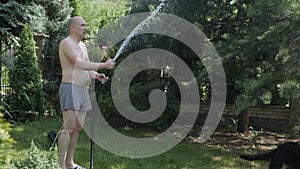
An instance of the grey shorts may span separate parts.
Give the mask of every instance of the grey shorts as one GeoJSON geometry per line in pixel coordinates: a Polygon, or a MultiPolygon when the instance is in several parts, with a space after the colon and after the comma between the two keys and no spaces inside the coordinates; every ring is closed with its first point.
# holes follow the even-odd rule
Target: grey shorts
{"type": "Polygon", "coordinates": [[[74,110],[82,112],[85,112],[91,110],[92,108],[91,102],[88,90],[86,87],[79,86],[71,83],[61,83],[59,90],[59,96],[61,109],[64,111],[65,110],[74,110]]]}

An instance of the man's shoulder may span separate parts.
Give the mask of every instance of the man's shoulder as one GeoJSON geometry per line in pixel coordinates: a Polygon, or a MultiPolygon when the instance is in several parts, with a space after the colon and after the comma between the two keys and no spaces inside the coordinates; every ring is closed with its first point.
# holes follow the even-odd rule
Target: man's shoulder
{"type": "Polygon", "coordinates": [[[63,39],[60,41],[60,48],[66,48],[64,46],[70,43],[70,39],[67,37],[63,39]]]}
{"type": "Polygon", "coordinates": [[[85,43],[81,41],[79,43],[80,46],[85,47],[86,47],[85,43]]]}
{"type": "Polygon", "coordinates": [[[71,41],[70,40],[70,38],[68,37],[66,37],[62,39],[60,43],[63,43],[71,41]]]}

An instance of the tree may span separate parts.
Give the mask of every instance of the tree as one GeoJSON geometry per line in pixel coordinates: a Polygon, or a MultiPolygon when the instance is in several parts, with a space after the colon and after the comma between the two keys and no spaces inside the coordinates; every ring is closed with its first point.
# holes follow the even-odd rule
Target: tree
{"type": "Polygon", "coordinates": [[[35,112],[44,113],[45,95],[43,91],[42,75],[37,62],[37,57],[35,51],[35,44],[32,33],[28,26],[29,25],[24,25],[23,30],[20,35],[20,40],[19,42],[20,46],[16,50],[15,55],[16,59],[15,59],[13,68],[9,71],[11,84],[13,84],[13,94],[9,97],[10,105],[13,110],[17,110],[22,114],[16,115],[17,117],[21,117],[23,112],[35,112]]]}
{"type": "MultiPolygon", "coordinates": [[[[273,0],[271,4],[270,1],[254,1],[245,8],[249,21],[248,26],[243,29],[248,33],[232,42],[231,46],[233,47],[232,57],[234,56],[236,64],[238,65],[237,70],[242,73],[238,74],[239,79],[235,81],[236,90],[239,91],[235,102],[236,106],[236,111],[245,115],[248,108],[254,106],[270,104],[275,105],[282,105],[288,102],[287,98],[279,94],[281,84],[287,81],[299,79],[293,72],[296,69],[292,66],[299,64],[299,59],[293,58],[290,53],[292,48],[285,44],[291,44],[296,29],[295,24],[299,18],[294,11],[291,11],[290,4],[285,1],[273,0]]],[[[244,129],[241,128],[240,131],[247,133],[246,128],[248,124],[244,124],[244,129]]]]}
{"type": "MultiPolygon", "coordinates": [[[[45,26],[47,22],[47,16],[46,18],[44,7],[34,2],[30,1],[22,1],[8,0],[4,0],[0,2],[0,12],[1,10],[0,21],[0,42],[4,42],[4,44],[11,44],[16,43],[16,41],[15,37],[19,36],[19,35],[24,23],[28,23],[28,24],[32,31],[37,33],[41,33],[45,32],[45,26]],[[13,40],[10,39],[13,38],[13,40]]],[[[39,0],[35,1],[39,2],[39,0]]]]}
{"type": "Polygon", "coordinates": [[[120,17],[125,15],[128,12],[129,8],[127,5],[129,3],[125,0],[120,0],[116,3],[113,1],[105,0],[98,2],[94,0],[77,0],[78,7],[79,13],[86,21],[88,25],[88,36],[93,37],[95,37],[98,32],[99,28],[101,28],[105,25],[111,22],[112,22],[120,17]]]}
{"type": "MultiPolygon", "coordinates": [[[[236,112],[241,114],[242,121],[247,122],[247,109],[253,106],[266,105],[282,105],[299,98],[299,47],[295,47],[299,32],[299,15],[299,0],[259,0],[251,1],[243,0],[239,1],[235,0],[226,0],[222,1],[216,0],[199,1],[195,0],[188,1],[180,0],[168,1],[164,10],[169,13],[179,16],[193,23],[199,27],[215,45],[219,55],[222,59],[226,75],[228,89],[227,98],[227,103],[234,103],[236,108],[236,112]]],[[[197,65],[195,60],[191,60],[189,63],[191,67],[194,65],[199,68],[202,65],[197,65]]],[[[205,81],[206,86],[209,90],[209,83],[208,78],[198,78],[205,81]]],[[[244,127],[240,132],[246,132],[248,123],[239,125],[244,127]]],[[[139,0],[140,4],[146,1],[139,0]]],[[[200,72],[198,76],[205,75],[200,72]]],[[[205,71],[205,69],[200,69],[200,71],[205,71]]],[[[181,44],[176,48],[179,49],[181,44]]]]}
{"type": "Polygon", "coordinates": [[[73,9],[71,16],[79,16],[79,13],[77,4],[76,0],[70,0],[69,3],[70,3],[70,7],[74,8],[73,9]]]}
{"type": "MultiPolygon", "coordinates": [[[[1,14],[0,19],[0,38],[1,60],[1,64],[7,66],[11,69],[13,68],[9,65],[12,65],[10,57],[13,58],[13,56],[8,57],[4,54],[8,49],[12,49],[19,45],[18,37],[19,37],[24,24],[27,23],[29,27],[33,34],[47,34],[49,25],[53,26],[55,27],[51,27],[51,30],[56,29],[55,24],[48,20],[48,16],[52,13],[46,12],[51,8],[52,4],[55,4],[55,1],[33,0],[26,0],[22,1],[16,0],[2,0],[0,4],[0,8],[1,14]]],[[[56,13],[63,13],[63,10],[56,13]]],[[[47,83],[47,80],[43,81],[47,83]]]]}
{"type": "Polygon", "coordinates": [[[46,27],[46,34],[50,36],[45,43],[45,47],[43,53],[45,57],[43,64],[44,69],[43,72],[44,86],[44,90],[46,94],[47,104],[48,109],[53,109],[57,112],[60,112],[60,108],[58,98],[58,93],[59,85],[61,81],[61,70],[58,53],[59,44],[62,39],[68,35],[67,20],[71,15],[72,9],[69,4],[68,0],[53,0],[51,1],[45,1],[45,6],[47,6],[46,10],[46,14],[48,17],[48,23],[46,27]]]}

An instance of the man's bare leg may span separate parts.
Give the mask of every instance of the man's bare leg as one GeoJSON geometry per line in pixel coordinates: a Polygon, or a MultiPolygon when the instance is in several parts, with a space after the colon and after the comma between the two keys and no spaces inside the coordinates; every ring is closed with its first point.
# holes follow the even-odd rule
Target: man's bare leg
{"type": "Polygon", "coordinates": [[[67,130],[63,130],[59,133],[58,142],[58,149],[60,156],[60,165],[62,169],[66,169],[65,159],[67,155],[68,146],[69,142],[69,134],[67,130]]]}
{"type": "Polygon", "coordinates": [[[77,143],[80,131],[82,130],[82,128],[86,115],[86,113],[84,112],[75,112],[77,113],[76,120],[75,129],[71,135],[70,136],[70,143],[68,151],[66,158],[66,166],[70,168],[73,168],[76,164],[74,162],[74,158],[73,160],[75,150],[77,143]]]}
{"type": "Polygon", "coordinates": [[[65,131],[68,131],[66,132],[62,132],[59,137],[59,141],[58,148],[60,155],[61,164],[61,168],[64,169],[72,168],[75,166],[74,161],[73,159],[76,146],[78,139],[79,133],[82,129],[83,124],[86,114],[87,113],[81,112],[76,112],[72,110],[68,110],[63,112],[64,128],[65,131]],[[69,134],[64,134],[64,133],[68,133],[69,134]]]}

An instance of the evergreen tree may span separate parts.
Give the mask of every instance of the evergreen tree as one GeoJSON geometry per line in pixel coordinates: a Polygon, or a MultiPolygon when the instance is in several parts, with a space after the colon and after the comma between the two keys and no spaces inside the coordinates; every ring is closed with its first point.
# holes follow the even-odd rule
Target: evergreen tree
{"type": "MultiPolygon", "coordinates": [[[[13,90],[13,92],[10,98],[10,105],[13,110],[18,110],[23,117],[22,113],[31,111],[43,113],[44,109],[45,95],[43,91],[42,76],[41,72],[38,67],[37,58],[35,50],[35,44],[32,33],[28,26],[29,25],[24,25],[23,31],[20,35],[20,39],[19,42],[20,46],[16,49],[14,65],[10,73],[10,78],[13,90]]],[[[18,115],[13,116],[18,118],[18,115]]]]}
{"type": "Polygon", "coordinates": [[[61,70],[58,53],[59,44],[62,39],[68,35],[68,29],[66,25],[67,21],[71,14],[72,10],[68,0],[54,0],[50,2],[52,3],[47,4],[46,12],[48,17],[49,21],[46,34],[50,36],[49,37],[46,42],[44,48],[43,53],[45,57],[43,67],[44,70],[52,70],[43,72],[44,85],[44,90],[46,94],[47,102],[47,108],[52,108],[56,110],[56,112],[60,112],[60,108],[58,98],[58,94],[59,86],[61,79],[61,70]]]}

